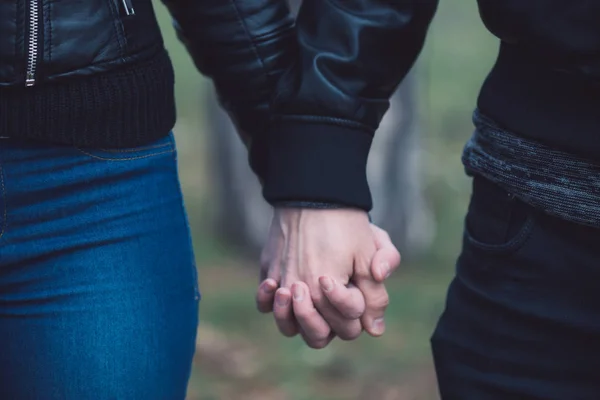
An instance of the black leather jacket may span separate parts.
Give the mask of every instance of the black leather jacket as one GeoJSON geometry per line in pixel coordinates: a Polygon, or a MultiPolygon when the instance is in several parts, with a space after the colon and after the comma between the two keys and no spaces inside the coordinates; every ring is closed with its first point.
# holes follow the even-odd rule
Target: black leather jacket
{"type": "MultiPolygon", "coordinates": [[[[388,99],[412,65],[420,52],[438,0],[304,0],[295,25],[284,0],[163,0],[173,15],[176,27],[200,71],[212,79],[225,109],[231,114],[250,149],[251,164],[263,182],[265,197],[270,201],[323,201],[368,209],[372,206],[364,168],[373,134],[388,106],[388,99]]],[[[0,136],[8,135],[82,145],[129,146],[166,134],[174,123],[172,70],[165,52],[150,0],[86,0],[76,1],[0,0],[0,136]]],[[[481,13],[488,27],[502,39],[502,53],[479,98],[483,111],[524,134],[549,140],[546,132],[581,122],[581,131],[599,130],[600,116],[598,92],[590,89],[600,78],[600,2],[585,0],[479,0],[481,13]],[[556,122],[556,114],[567,115],[569,124],[556,122]],[[564,113],[553,112],[553,107],[568,107],[564,113]]],[[[556,144],[574,142],[557,137],[556,144]]],[[[595,145],[600,155],[600,140],[595,145]]]]}
{"type": "Polygon", "coordinates": [[[29,86],[93,74],[117,68],[128,63],[134,63],[141,59],[148,59],[162,47],[161,35],[153,11],[151,1],[121,0],[50,1],[33,0],[0,0],[0,86],[29,86]]]}

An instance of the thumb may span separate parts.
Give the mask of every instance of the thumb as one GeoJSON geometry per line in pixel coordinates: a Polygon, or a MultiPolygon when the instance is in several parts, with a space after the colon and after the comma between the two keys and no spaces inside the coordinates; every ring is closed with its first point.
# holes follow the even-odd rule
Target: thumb
{"type": "Polygon", "coordinates": [[[331,304],[334,307],[341,313],[344,318],[351,320],[357,319],[361,317],[365,310],[365,300],[361,291],[354,285],[350,282],[347,286],[337,283],[335,280],[328,276],[321,276],[319,279],[320,286],[325,296],[331,304]]]}
{"type": "Polygon", "coordinates": [[[370,224],[373,233],[376,247],[376,252],[371,261],[371,274],[376,282],[383,282],[399,267],[401,260],[401,256],[399,252],[393,244],[387,232],[373,224],[370,224]]]}

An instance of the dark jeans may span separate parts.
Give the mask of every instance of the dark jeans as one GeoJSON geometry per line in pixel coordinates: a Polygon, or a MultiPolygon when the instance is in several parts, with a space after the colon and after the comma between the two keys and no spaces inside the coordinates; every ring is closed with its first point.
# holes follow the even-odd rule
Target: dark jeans
{"type": "Polygon", "coordinates": [[[467,217],[462,252],[458,260],[456,275],[449,289],[446,308],[431,339],[442,400],[476,400],[515,399],[600,400],[600,231],[543,215],[483,178],[475,177],[473,185],[473,193],[467,217]]]}
{"type": "Polygon", "coordinates": [[[194,260],[178,178],[173,137],[168,136],[158,142],[141,148],[113,151],[26,144],[0,139],[0,400],[106,400],[111,399],[184,400],[195,344],[199,298],[194,260]]]}

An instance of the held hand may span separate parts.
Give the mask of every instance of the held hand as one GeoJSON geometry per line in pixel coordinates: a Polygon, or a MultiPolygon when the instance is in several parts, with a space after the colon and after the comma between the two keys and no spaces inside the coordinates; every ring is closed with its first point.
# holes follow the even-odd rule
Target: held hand
{"type": "Polygon", "coordinates": [[[365,312],[361,318],[361,322],[365,330],[372,336],[380,336],[385,332],[384,314],[389,302],[388,294],[383,283],[393,272],[400,264],[401,258],[400,254],[392,242],[387,232],[372,223],[370,226],[377,251],[372,259],[368,270],[364,271],[357,271],[353,277],[352,281],[364,295],[366,304],[365,312]]]}
{"type": "Polygon", "coordinates": [[[274,312],[278,328],[285,336],[292,336],[300,332],[309,346],[319,348],[328,344],[335,334],[346,340],[354,339],[362,332],[361,322],[357,320],[362,314],[362,323],[368,332],[374,335],[380,335],[384,328],[380,319],[387,304],[387,294],[381,282],[399,265],[400,256],[384,231],[370,224],[365,212],[353,210],[332,210],[282,209],[276,211],[268,240],[263,252],[261,276],[262,283],[257,294],[257,306],[261,312],[274,312]],[[350,282],[351,277],[358,287],[350,282]]]}

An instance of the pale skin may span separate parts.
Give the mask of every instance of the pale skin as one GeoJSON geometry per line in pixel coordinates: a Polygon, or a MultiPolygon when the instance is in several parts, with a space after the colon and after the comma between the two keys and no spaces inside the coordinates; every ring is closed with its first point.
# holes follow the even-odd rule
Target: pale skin
{"type": "Polygon", "coordinates": [[[390,301],[383,282],[400,265],[400,255],[385,231],[370,223],[366,212],[353,209],[312,209],[276,208],[267,241],[261,257],[261,280],[256,297],[258,310],[265,313],[272,312],[278,328],[283,335],[290,336],[301,334],[305,342],[312,348],[324,348],[337,336],[344,340],[354,340],[364,331],[373,336],[380,336],[385,332],[384,313],[390,301]]]}

